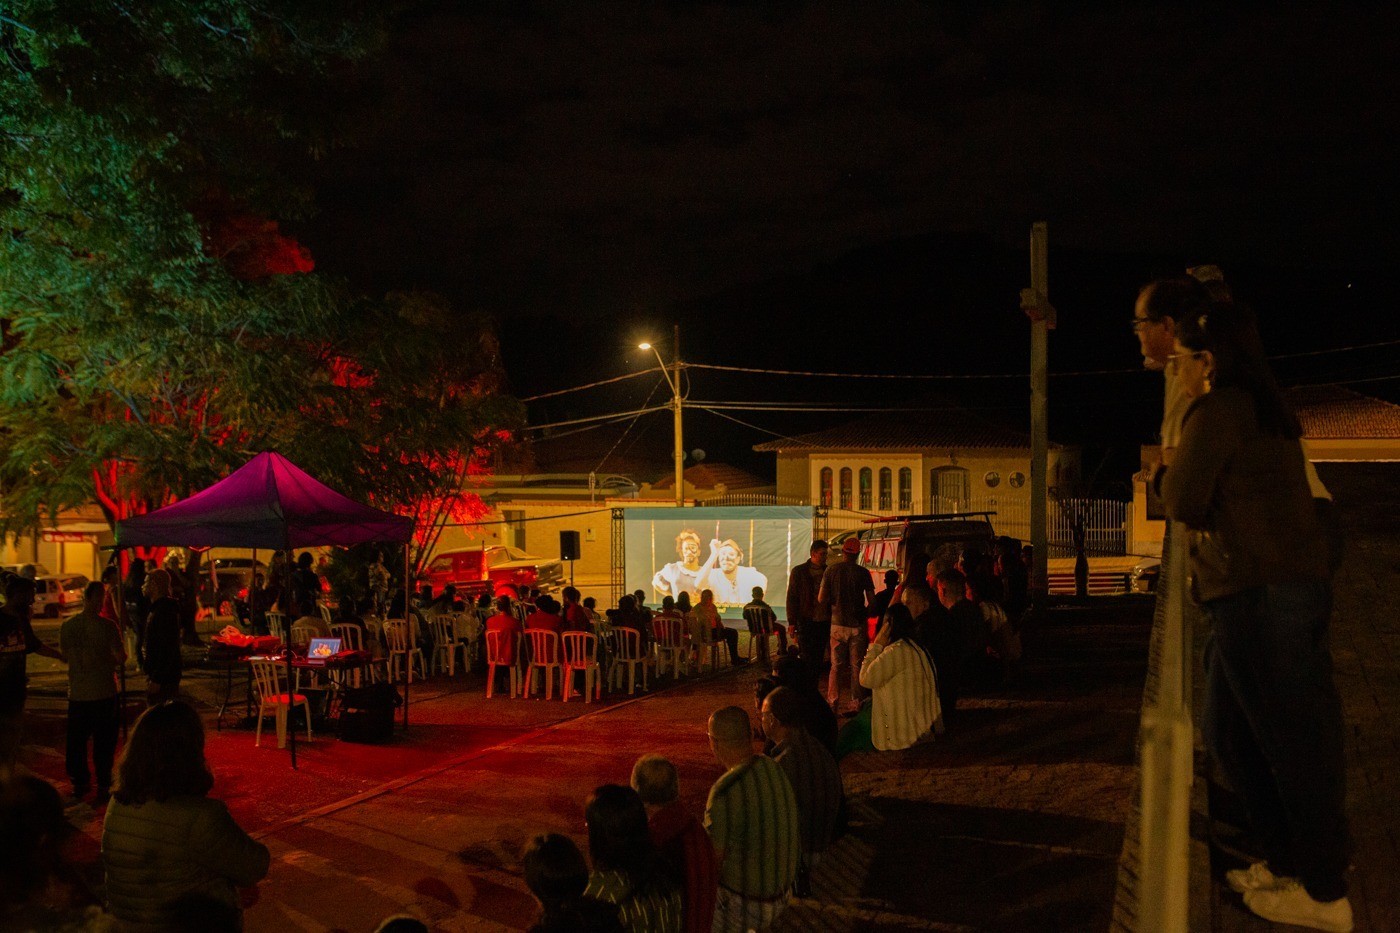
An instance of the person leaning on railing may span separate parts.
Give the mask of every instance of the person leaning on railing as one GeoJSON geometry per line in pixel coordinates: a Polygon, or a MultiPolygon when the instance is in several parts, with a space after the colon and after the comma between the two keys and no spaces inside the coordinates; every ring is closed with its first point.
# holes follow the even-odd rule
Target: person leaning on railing
{"type": "Polygon", "coordinates": [[[1175,347],[1167,362],[1180,389],[1190,400],[1171,464],[1153,472],[1170,519],[1188,529],[1192,597],[1201,605],[1213,628],[1206,648],[1207,698],[1202,731],[1209,751],[1244,802],[1249,825],[1267,860],[1226,875],[1254,913],[1272,920],[1326,930],[1350,931],[1353,919],[1344,875],[1350,857],[1345,809],[1341,701],[1334,685],[1328,635],[1330,609],[1327,550],[1309,490],[1298,422],[1278,391],[1248,309],[1188,279],[1173,282],[1173,289],[1187,294],[1175,322],[1175,347]]]}

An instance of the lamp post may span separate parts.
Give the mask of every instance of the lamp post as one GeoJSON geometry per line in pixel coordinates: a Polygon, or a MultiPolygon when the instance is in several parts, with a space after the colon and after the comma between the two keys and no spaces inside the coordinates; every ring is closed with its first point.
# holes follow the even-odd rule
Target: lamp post
{"type": "Polygon", "coordinates": [[[679,325],[676,325],[673,345],[674,361],[674,376],[668,369],[658,350],[650,342],[642,342],[637,347],[642,350],[651,350],[656,356],[662,372],[673,395],[671,406],[673,410],[674,428],[674,465],[675,505],[682,508],[684,500],[683,478],[682,401],[680,381],[681,364],[679,354],[679,325]]]}

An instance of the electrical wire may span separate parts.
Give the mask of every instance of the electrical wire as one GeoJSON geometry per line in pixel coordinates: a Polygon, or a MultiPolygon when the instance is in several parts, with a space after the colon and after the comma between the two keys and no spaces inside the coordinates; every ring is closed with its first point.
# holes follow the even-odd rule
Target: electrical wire
{"type": "Polygon", "coordinates": [[[501,519],[497,520],[466,522],[451,522],[443,523],[443,527],[476,527],[486,525],[493,525],[518,524],[539,521],[549,521],[595,514],[612,511],[610,507],[605,507],[584,511],[554,515],[539,516],[512,520],[501,519]]]}
{"type": "Polygon", "coordinates": [[[521,402],[526,403],[571,393],[627,380],[650,373],[659,372],[658,368],[654,367],[648,369],[626,374],[573,387],[543,393],[520,399],[521,402]]]}
{"type": "Polygon", "coordinates": [[[613,412],[600,415],[536,425],[528,425],[526,430],[543,430],[556,427],[562,427],[599,421],[605,421],[611,419],[620,420],[627,417],[649,413],[655,411],[667,410],[670,406],[653,406],[649,408],[642,408],[625,412],[613,412]]]}
{"type": "MultiPolygon", "coordinates": [[[[630,422],[611,447],[591,472],[598,472],[615,451],[633,427],[645,412],[645,410],[640,410],[637,414],[633,416],[630,422]]],[[[657,382],[642,403],[644,408],[649,404],[657,389],[666,382],[664,378],[657,382]]]]}
{"type": "MultiPolygon", "coordinates": [[[[687,363],[686,367],[695,369],[767,375],[777,375],[807,377],[897,380],[928,380],[945,381],[968,380],[1025,379],[1029,377],[1028,372],[987,374],[908,374],[852,373],[786,370],[711,364],[687,363]]],[[[1143,372],[1142,368],[1108,369],[1049,373],[1051,377],[1102,375],[1116,375],[1143,372]]]]}

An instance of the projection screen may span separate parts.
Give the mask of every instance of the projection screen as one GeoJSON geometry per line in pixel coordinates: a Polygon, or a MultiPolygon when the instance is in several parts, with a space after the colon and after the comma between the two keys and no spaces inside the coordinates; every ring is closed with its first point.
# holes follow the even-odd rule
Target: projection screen
{"type": "Polygon", "coordinates": [[[791,568],[807,560],[812,536],[812,508],[801,506],[738,506],[734,507],[654,508],[627,508],[624,513],[626,591],[644,590],[653,609],[665,596],[688,592],[694,605],[702,589],[711,589],[726,619],[742,618],[742,607],[751,600],[751,589],[757,585],[765,590],[765,599],[780,620],[785,620],[786,585],[791,568]]]}

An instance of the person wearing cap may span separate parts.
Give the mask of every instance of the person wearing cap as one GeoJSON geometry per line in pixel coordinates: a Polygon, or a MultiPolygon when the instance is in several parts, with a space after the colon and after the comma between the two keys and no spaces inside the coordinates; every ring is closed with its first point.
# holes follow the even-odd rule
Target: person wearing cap
{"type": "Polygon", "coordinates": [[[857,709],[868,692],[860,685],[858,675],[868,644],[867,618],[874,598],[874,587],[870,574],[858,561],[860,543],[858,537],[850,537],[843,544],[844,560],[827,568],[823,576],[818,596],[818,603],[829,610],[831,619],[830,640],[831,666],[828,683],[827,701],[839,711],[842,679],[850,683],[851,710],[857,709]]]}

